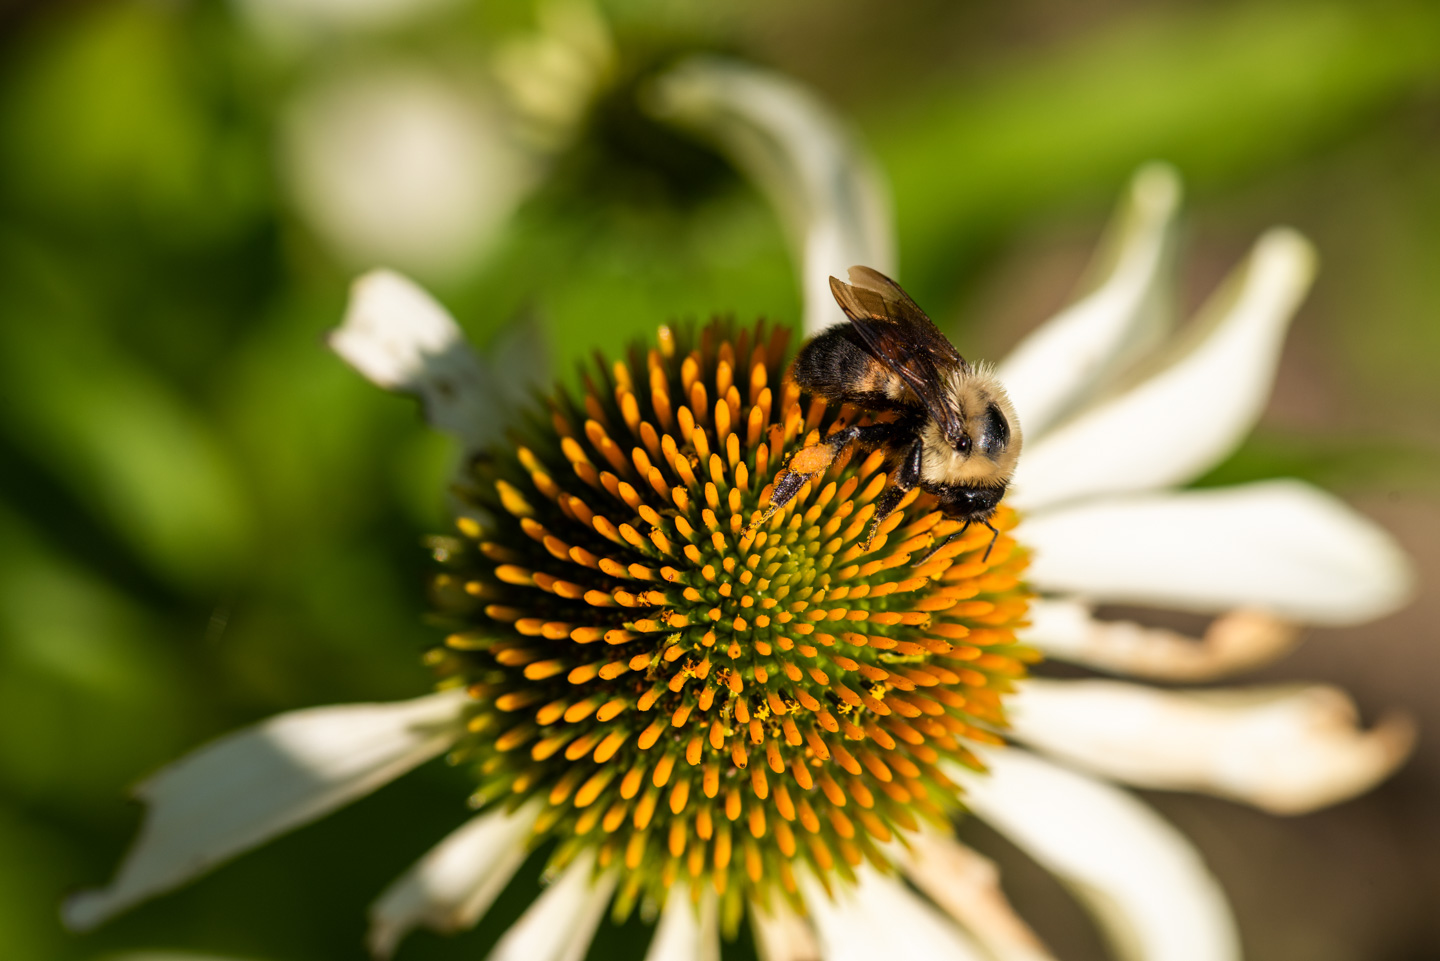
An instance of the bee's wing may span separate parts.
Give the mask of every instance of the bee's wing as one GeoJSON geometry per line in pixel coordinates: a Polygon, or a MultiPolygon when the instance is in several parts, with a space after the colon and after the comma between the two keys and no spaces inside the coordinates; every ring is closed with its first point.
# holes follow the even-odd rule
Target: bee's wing
{"type": "Polygon", "coordinates": [[[835,299],[873,355],[907,383],[949,436],[958,437],[963,427],[944,386],[948,374],[953,368],[969,369],[963,357],[898,284],[871,268],[854,266],[848,273],[853,284],[846,284],[831,276],[830,286],[835,299]]]}

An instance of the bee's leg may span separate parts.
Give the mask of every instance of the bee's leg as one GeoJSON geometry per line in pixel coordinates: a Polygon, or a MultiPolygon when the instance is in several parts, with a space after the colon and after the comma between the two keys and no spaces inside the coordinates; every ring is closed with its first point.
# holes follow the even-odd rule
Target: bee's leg
{"type": "MultiPolygon", "coordinates": [[[[961,528],[947,537],[927,554],[918,564],[924,564],[944,547],[964,534],[972,522],[967,520],[961,528]]],[[[981,524],[992,531],[992,537],[982,558],[982,563],[987,562],[1000,533],[988,519],[981,524]]]]}
{"type": "MultiPolygon", "coordinates": [[[[855,443],[864,448],[873,448],[882,444],[889,440],[901,429],[900,425],[893,423],[880,423],[867,425],[855,425],[838,430],[824,438],[819,446],[827,446],[833,451],[832,458],[848,445],[855,443]]],[[[794,459],[798,459],[804,450],[796,454],[794,459]]],[[[805,448],[810,451],[815,448],[805,448]]]]}
{"type": "Polygon", "coordinates": [[[807,481],[825,471],[837,456],[839,448],[833,447],[828,443],[824,442],[798,450],[777,475],[769,504],[761,515],[748,528],[752,530],[776,513],[798,494],[807,481]]]}
{"type": "Polygon", "coordinates": [[[792,470],[787,467],[780,472],[776,479],[769,504],[758,519],[749,526],[752,530],[785,506],[813,476],[811,472],[803,472],[792,470]]]}
{"type": "Polygon", "coordinates": [[[909,489],[899,487],[892,477],[891,484],[882,492],[876,502],[876,509],[873,521],[862,545],[862,550],[868,551],[877,535],[881,524],[896,508],[909,491],[909,489]]]}
{"type": "Polygon", "coordinates": [[[961,528],[953,532],[936,545],[920,560],[915,563],[915,566],[920,566],[926,563],[930,560],[941,550],[949,544],[961,537],[968,529],[971,523],[968,519],[961,528]]]}
{"type": "Polygon", "coordinates": [[[863,446],[872,446],[882,443],[895,433],[896,426],[888,423],[862,426],[853,426],[834,432],[819,443],[804,448],[796,452],[777,476],[769,505],[758,519],[750,525],[751,530],[781,509],[797,494],[807,481],[828,469],[843,449],[849,444],[858,442],[863,446]]]}
{"type": "Polygon", "coordinates": [[[986,551],[982,559],[982,563],[987,562],[1000,533],[987,518],[982,524],[992,531],[992,537],[987,547],[986,551]]]}
{"type": "Polygon", "coordinates": [[[877,500],[874,518],[862,549],[869,550],[882,522],[895,510],[900,502],[919,482],[923,457],[923,444],[917,440],[909,449],[900,465],[891,476],[889,484],[877,500]]]}

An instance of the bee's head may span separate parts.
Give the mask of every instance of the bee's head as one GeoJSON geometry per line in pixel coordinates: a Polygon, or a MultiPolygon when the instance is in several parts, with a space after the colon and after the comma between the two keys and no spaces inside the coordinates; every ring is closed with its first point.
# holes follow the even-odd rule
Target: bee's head
{"type": "Polygon", "coordinates": [[[947,404],[950,416],[930,416],[920,432],[925,448],[924,480],[933,485],[1005,486],[1013,472],[1022,443],[1020,427],[1012,405],[987,365],[975,365],[950,382],[947,404]]]}
{"type": "Polygon", "coordinates": [[[987,561],[1000,532],[990,522],[1006,489],[1005,485],[995,486],[953,485],[932,489],[937,496],[938,506],[946,518],[963,521],[962,526],[934,545],[917,563],[923,565],[941,549],[961,536],[974,524],[981,524],[994,532],[983,559],[987,561]]]}
{"type": "Polygon", "coordinates": [[[939,507],[946,516],[980,523],[992,516],[1006,489],[1004,485],[996,486],[982,486],[956,485],[945,488],[939,492],[939,507]]]}

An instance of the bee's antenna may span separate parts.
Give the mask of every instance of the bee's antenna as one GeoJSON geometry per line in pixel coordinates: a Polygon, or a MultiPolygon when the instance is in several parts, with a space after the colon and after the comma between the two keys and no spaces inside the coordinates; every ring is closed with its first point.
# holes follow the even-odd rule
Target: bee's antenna
{"type": "Polygon", "coordinates": [[[993,532],[992,538],[982,559],[982,563],[987,562],[1000,533],[987,519],[982,524],[993,532]]]}

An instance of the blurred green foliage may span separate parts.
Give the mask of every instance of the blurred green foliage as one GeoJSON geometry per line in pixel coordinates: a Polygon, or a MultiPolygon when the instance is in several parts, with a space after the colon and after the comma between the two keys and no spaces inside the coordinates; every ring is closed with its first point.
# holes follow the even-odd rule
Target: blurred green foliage
{"type": "MultiPolygon", "coordinates": [[[[443,490],[453,451],[423,428],[413,407],[375,391],[323,349],[322,333],[338,322],[355,265],[329,250],[299,215],[278,173],[278,129],[287,104],[330,65],[393,57],[480,69],[505,38],[534,28],[529,4],[457,4],[388,33],[331,31],[276,44],[233,3],[119,1],[22,6],[0,21],[0,787],[0,945],[14,958],[91,958],[150,947],[294,961],[361,957],[364,906],[382,886],[465,815],[458,776],[439,764],[85,938],[63,933],[55,911],[64,889],[105,879],[137,823],[123,787],[195,743],[278,710],[325,702],[406,697],[425,690],[421,534],[444,526],[443,490]]],[[[722,49],[796,73],[850,114],[892,178],[906,284],[947,323],[1002,348],[1022,330],[987,326],[986,305],[1059,306],[1076,274],[1019,276],[1040,291],[1016,297],[993,286],[992,271],[1033,251],[1085,250],[1132,169],[1155,156],[1175,162],[1193,189],[1194,234],[1205,285],[1271,221],[1290,221],[1319,241],[1325,276],[1297,331],[1341,398],[1315,414],[1268,423],[1209,483],[1288,473],[1347,490],[1436,489],[1440,395],[1440,6],[1418,2],[1107,3],[1084,15],[1053,0],[1004,5],[926,3],[900,16],[879,3],[805,1],[780,8],[752,1],[706,10],[643,2],[607,5],[619,55],[617,78],[484,259],[435,286],[480,344],[520,317],[544,326],[561,376],[595,348],[612,350],[667,320],[721,313],[797,318],[798,289],[779,227],[758,197],[717,157],[646,122],[633,105],[644,72],[689,49],[722,49]]],[[[401,957],[481,957],[502,921],[451,939],[415,935],[401,957]]],[[[604,936],[593,956],[624,956],[625,937],[604,936]]]]}

